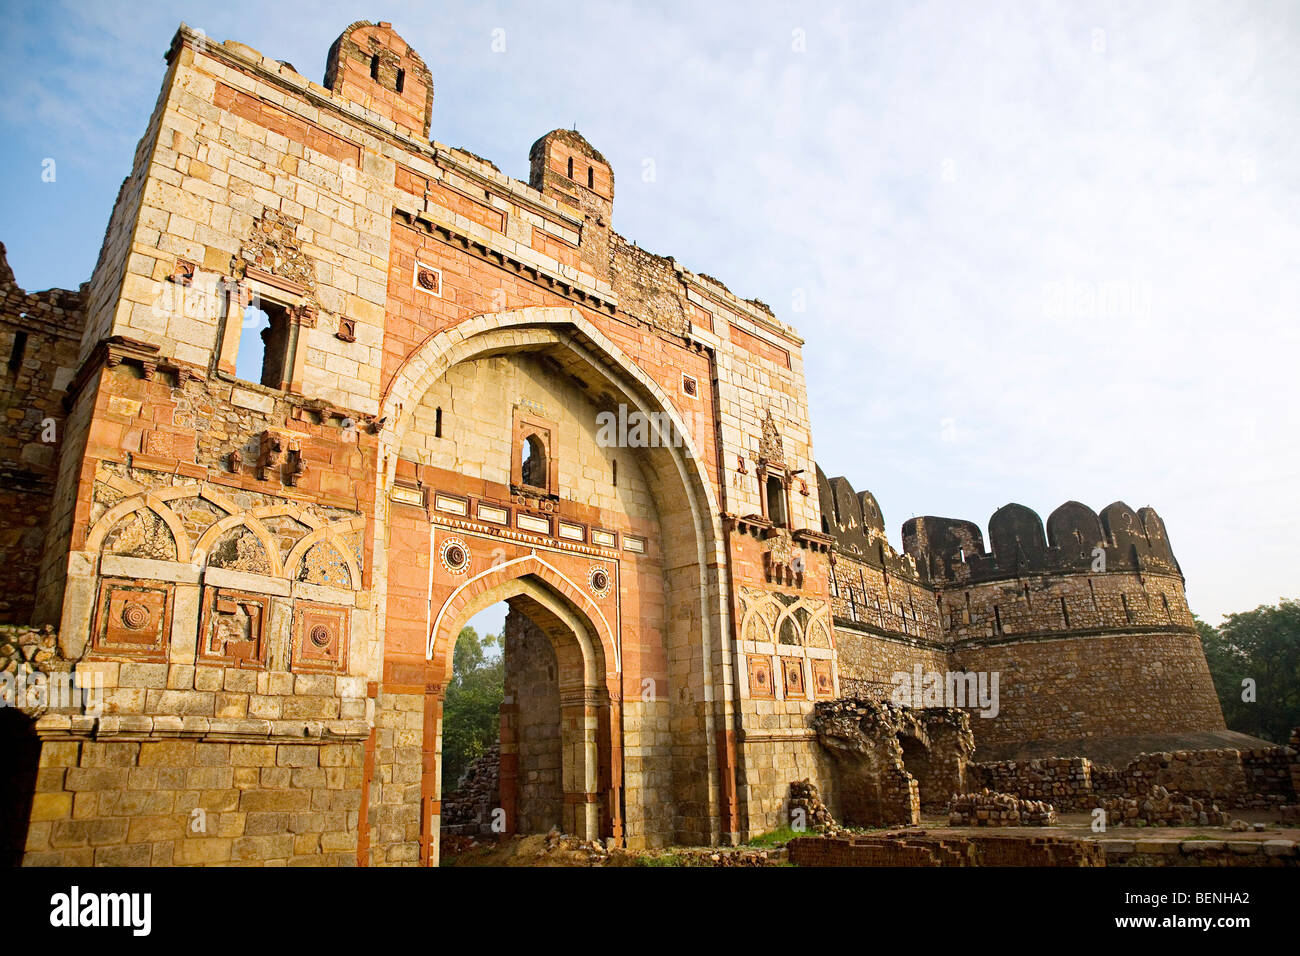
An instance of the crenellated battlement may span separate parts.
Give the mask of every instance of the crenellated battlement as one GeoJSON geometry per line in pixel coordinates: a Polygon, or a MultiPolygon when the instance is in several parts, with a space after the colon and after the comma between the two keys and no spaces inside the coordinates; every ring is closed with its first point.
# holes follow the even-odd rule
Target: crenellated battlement
{"type": "Polygon", "coordinates": [[[1151,506],[1135,510],[1120,500],[1097,513],[1078,501],[1069,501],[1052,511],[1045,526],[1038,514],[1024,505],[1013,503],[998,509],[988,521],[989,548],[986,552],[980,528],[970,521],[929,516],[910,518],[903,526],[904,552],[914,559],[922,579],[939,586],[971,584],[1036,574],[1134,572],[1180,575],[1181,570],[1173,554],[1163,520],[1151,506]]]}
{"type": "Polygon", "coordinates": [[[857,492],[844,477],[828,478],[818,466],[817,479],[822,510],[821,531],[834,537],[839,551],[865,565],[938,587],[973,584],[1038,574],[1132,572],[1181,575],[1181,569],[1172,552],[1164,522],[1151,506],[1135,510],[1120,500],[1097,512],[1077,501],[1067,501],[1050,513],[1046,525],[1036,511],[1015,502],[998,509],[989,519],[987,551],[983,529],[972,521],[934,516],[913,517],[903,524],[903,553],[896,552],[888,542],[880,506],[871,491],[857,492]]]}

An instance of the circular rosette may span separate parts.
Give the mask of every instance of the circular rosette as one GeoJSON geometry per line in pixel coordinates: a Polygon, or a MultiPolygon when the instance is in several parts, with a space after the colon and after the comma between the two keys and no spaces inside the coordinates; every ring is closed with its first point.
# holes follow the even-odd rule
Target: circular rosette
{"type": "Polygon", "coordinates": [[[462,574],[468,569],[470,560],[470,551],[468,546],[461,538],[445,538],[439,552],[442,565],[450,572],[454,574],[462,574]]]}

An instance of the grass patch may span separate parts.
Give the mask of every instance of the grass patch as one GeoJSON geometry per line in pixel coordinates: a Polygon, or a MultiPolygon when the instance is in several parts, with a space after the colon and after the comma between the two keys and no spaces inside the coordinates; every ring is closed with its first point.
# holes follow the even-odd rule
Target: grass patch
{"type": "Polygon", "coordinates": [[[759,835],[746,842],[744,846],[751,847],[766,848],[783,846],[795,838],[812,835],[809,831],[796,831],[788,825],[784,825],[775,829],[759,835]]]}
{"type": "Polygon", "coordinates": [[[671,853],[646,855],[636,857],[634,861],[635,866],[648,867],[682,867],[686,865],[685,861],[680,857],[671,853]]]}

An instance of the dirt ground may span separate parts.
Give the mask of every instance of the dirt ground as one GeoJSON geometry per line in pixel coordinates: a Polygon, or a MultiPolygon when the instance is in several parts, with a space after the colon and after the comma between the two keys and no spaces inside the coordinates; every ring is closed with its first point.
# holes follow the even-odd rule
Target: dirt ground
{"type": "MultiPolygon", "coordinates": [[[[634,851],[607,848],[597,843],[576,840],[555,833],[497,838],[447,838],[442,843],[442,866],[505,867],[594,867],[621,866],[682,867],[789,866],[786,851],[780,838],[759,841],[763,844],[734,847],[679,847],[634,851]]],[[[947,826],[946,816],[924,817],[919,828],[898,827],[869,831],[879,835],[915,835],[920,829],[933,836],[978,834],[1017,839],[1053,834],[1087,840],[1124,839],[1232,840],[1239,841],[1289,840],[1300,842],[1300,826],[1277,824],[1275,813],[1242,810],[1233,815],[1249,824],[1264,823],[1264,830],[1235,831],[1228,827],[1111,827],[1099,834],[1091,829],[1092,817],[1087,813],[1062,814],[1056,827],[964,828],[947,826]]]]}

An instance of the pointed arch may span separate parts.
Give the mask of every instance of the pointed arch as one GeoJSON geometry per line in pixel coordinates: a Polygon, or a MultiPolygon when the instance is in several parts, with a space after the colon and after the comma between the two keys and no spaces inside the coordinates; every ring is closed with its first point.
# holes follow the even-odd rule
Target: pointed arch
{"type": "Polygon", "coordinates": [[[152,493],[146,492],[137,496],[118,503],[107,511],[96,523],[87,536],[85,550],[93,553],[101,551],[108,533],[122,520],[138,511],[152,511],[167,525],[175,543],[178,563],[191,561],[191,546],[182,522],[177,514],[152,493]]]}
{"type": "Polygon", "coordinates": [[[296,579],[298,570],[308,551],[315,545],[328,542],[334,546],[343,559],[348,568],[351,590],[361,590],[361,571],[350,548],[337,533],[333,526],[327,524],[318,527],[297,541],[284,561],[283,576],[291,580],[296,579]]]}
{"type": "Polygon", "coordinates": [[[229,515],[215,522],[205,530],[194,547],[191,563],[200,567],[206,565],[212,547],[229,531],[241,525],[245,527],[256,537],[266,553],[269,566],[269,577],[279,577],[283,575],[283,567],[279,547],[264,524],[249,511],[229,515]]]}
{"type": "Polygon", "coordinates": [[[592,675],[600,685],[621,671],[621,660],[618,647],[606,616],[573,580],[534,553],[493,567],[467,580],[451,593],[436,616],[426,644],[426,659],[432,661],[445,653],[449,663],[451,650],[463,624],[485,607],[528,590],[524,585],[514,586],[523,579],[536,578],[576,608],[589,623],[586,627],[570,612],[557,610],[552,599],[537,591],[529,594],[567,623],[577,623],[579,638],[585,631],[598,642],[589,648],[591,661],[599,660],[613,663],[613,673],[592,675]]]}

